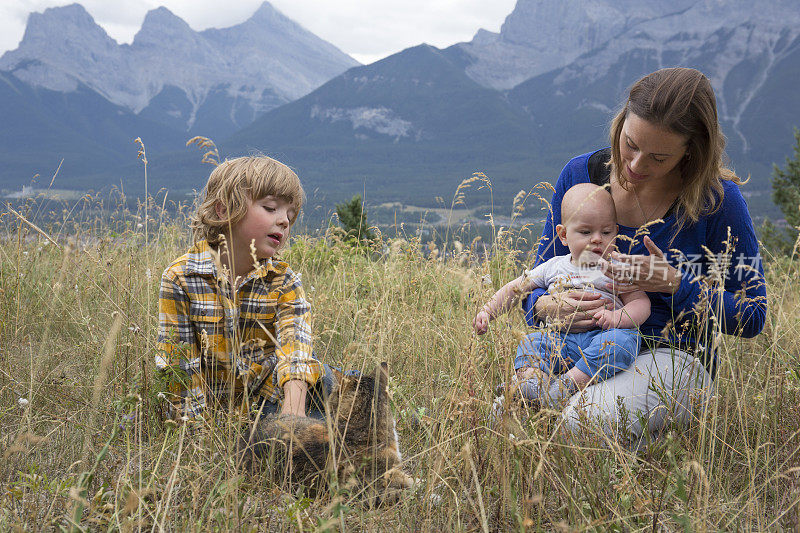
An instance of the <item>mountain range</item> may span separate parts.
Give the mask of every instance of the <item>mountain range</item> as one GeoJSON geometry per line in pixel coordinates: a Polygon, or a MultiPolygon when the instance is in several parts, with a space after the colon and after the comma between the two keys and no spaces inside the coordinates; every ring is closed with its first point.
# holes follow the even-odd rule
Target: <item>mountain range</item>
{"type": "Polygon", "coordinates": [[[451,197],[461,180],[480,170],[491,177],[493,202],[508,206],[515,193],[542,181],[553,181],[569,157],[607,144],[607,124],[631,84],[642,75],[665,66],[692,66],[706,73],[714,85],[731,163],[739,174],[753,178],[744,190],[755,213],[775,213],[769,198],[769,177],[773,163],[783,164],[793,145],[792,128],[800,126],[800,101],[793,83],[800,71],[800,11],[792,0],[520,0],[497,34],[480,29],[471,41],[441,49],[421,44],[364,67],[287,18],[265,2],[249,20],[235,27],[197,32],[163,7],[150,12],[131,45],[117,45],[78,4],[31,14],[20,47],[0,57],[0,108],[7,119],[1,131],[0,170],[4,183],[19,188],[35,171],[47,175],[64,158],[60,186],[86,189],[141,180],[130,138],[140,136],[148,146],[152,181],[180,194],[201,187],[208,170],[199,164],[199,154],[182,147],[188,137],[198,133],[217,140],[222,156],[258,152],[275,156],[297,169],[314,200],[329,204],[363,191],[372,202],[397,201],[415,205],[434,205],[436,197],[451,197]]]}
{"type": "Polygon", "coordinates": [[[302,96],[338,74],[359,63],[329,43],[315,36],[265,2],[247,21],[232,27],[197,32],[163,6],[148,12],[132,44],[117,44],[80,4],[46,9],[43,13],[31,13],[20,46],[0,56],[0,111],[4,119],[0,134],[4,142],[0,152],[0,172],[4,186],[19,187],[36,174],[51,175],[64,159],[58,178],[63,187],[95,190],[127,180],[118,170],[135,160],[136,147],[131,140],[140,136],[152,152],[176,152],[184,149],[187,139],[198,134],[216,138],[228,136],[267,111],[302,96]]]}

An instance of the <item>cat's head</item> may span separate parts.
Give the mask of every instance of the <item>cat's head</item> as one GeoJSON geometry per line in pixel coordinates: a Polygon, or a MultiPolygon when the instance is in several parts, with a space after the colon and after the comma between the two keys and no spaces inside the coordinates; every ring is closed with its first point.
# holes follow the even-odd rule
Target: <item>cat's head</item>
{"type": "Polygon", "coordinates": [[[349,375],[339,372],[334,372],[337,379],[337,385],[332,392],[329,405],[332,415],[339,421],[343,420],[355,426],[364,425],[375,425],[382,426],[389,424],[393,426],[394,422],[389,404],[388,387],[388,366],[386,362],[382,362],[372,372],[368,372],[358,375],[349,375]],[[376,422],[371,418],[376,415],[376,422]]]}

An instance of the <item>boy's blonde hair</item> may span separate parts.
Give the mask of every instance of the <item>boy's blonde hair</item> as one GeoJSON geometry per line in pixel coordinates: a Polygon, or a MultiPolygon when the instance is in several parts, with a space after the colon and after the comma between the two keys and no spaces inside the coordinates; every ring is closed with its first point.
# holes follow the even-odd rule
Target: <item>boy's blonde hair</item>
{"type": "Polygon", "coordinates": [[[275,196],[289,201],[294,210],[290,223],[294,224],[306,197],[298,176],[285,164],[266,156],[251,156],[225,160],[213,170],[203,191],[201,203],[192,217],[190,225],[193,231],[195,243],[206,239],[210,244],[218,244],[221,234],[241,220],[247,212],[250,202],[268,196],[275,196]],[[224,207],[224,216],[220,217],[217,211],[217,204],[224,207]]]}

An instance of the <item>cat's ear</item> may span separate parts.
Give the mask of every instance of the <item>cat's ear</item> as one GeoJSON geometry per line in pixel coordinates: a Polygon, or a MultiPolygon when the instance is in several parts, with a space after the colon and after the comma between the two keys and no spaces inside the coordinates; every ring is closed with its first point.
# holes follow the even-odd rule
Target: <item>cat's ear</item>
{"type": "Polygon", "coordinates": [[[330,366],[328,368],[331,374],[337,383],[342,383],[345,377],[345,374],[340,370],[334,367],[330,366]]]}
{"type": "Polygon", "coordinates": [[[388,386],[388,376],[389,378],[388,369],[388,364],[385,362],[381,362],[379,366],[376,369],[376,378],[379,386],[384,387],[388,386]]]}

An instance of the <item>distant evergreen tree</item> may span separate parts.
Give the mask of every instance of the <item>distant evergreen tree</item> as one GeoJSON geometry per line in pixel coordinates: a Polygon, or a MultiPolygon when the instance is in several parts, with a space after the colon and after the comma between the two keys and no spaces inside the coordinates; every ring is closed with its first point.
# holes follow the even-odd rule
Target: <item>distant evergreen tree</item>
{"type": "Polygon", "coordinates": [[[336,205],[336,211],[341,225],[346,235],[347,240],[362,244],[366,244],[374,241],[376,237],[373,231],[369,227],[367,223],[367,215],[362,203],[362,197],[356,194],[350,201],[336,205]]]}
{"type": "Polygon", "coordinates": [[[767,219],[761,227],[763,243],[774,252],[790,254],[798,235],[797,227],[800,226],[800,130],[795,129],[794,134],[795,139],[794,154],[793,158],[786,157],[786,167],[782,169],[776,165],[773,166],[772,183],[773,192],[772,197],[773,201],[781,210],[789,227],[785,231],[781,231],[767,219]]]}
{"type": "Polygon", "coordinates": [[[794,147],[794,158],[786,157],[786,168],[782,169],[774,164],[772,180],[773,193],[772,197],[774,202],[782,211],[788,224],[794,227],[800,226],[800,129],[795,129],[794,134],[796,143],[794,147]]]}

